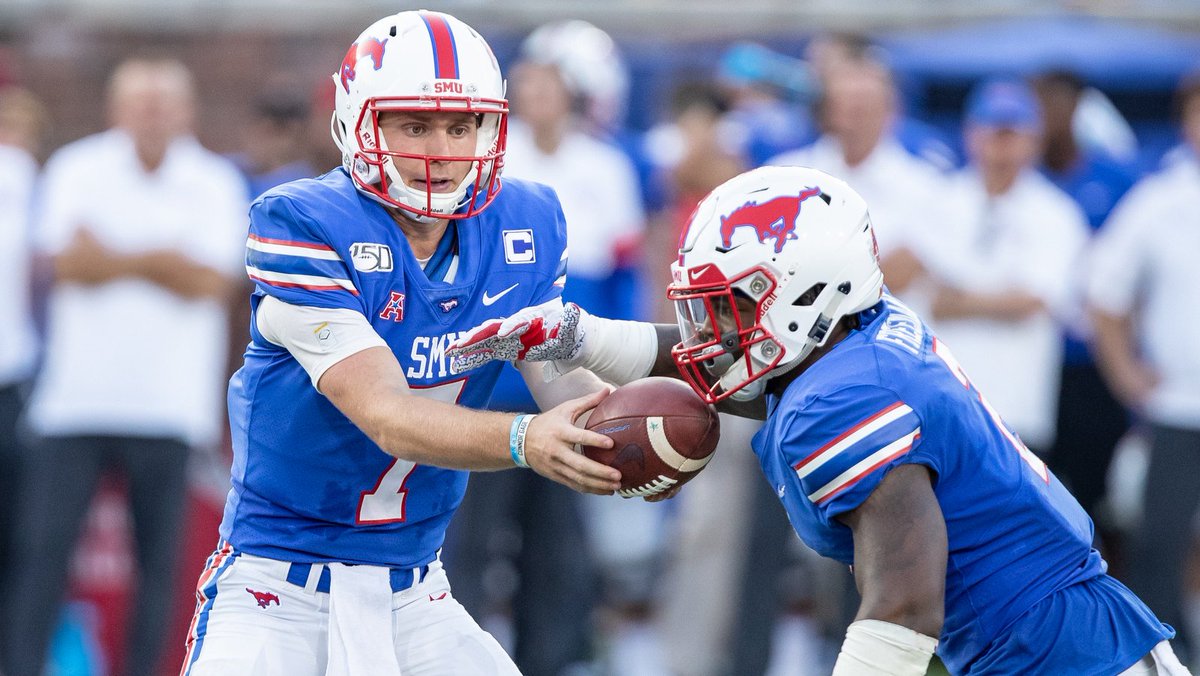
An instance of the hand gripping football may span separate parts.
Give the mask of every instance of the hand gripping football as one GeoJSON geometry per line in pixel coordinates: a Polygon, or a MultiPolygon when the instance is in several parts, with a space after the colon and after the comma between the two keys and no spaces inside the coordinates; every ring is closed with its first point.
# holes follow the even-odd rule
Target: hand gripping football
{"type": "Polygon", "coordinates": [[[658,494],[688,481],[708,464],[719,438],[719,419],[715,410],[701,399],[683,381],[661,377],[640,379],[616,389],[594,409],[587,424],[588,429],[610,437],[614,442],[613,448],[582,447],[588,458],[618,469],[622,474],[621,487],[617,493],[623,497],[643,497],[658,494]]]}

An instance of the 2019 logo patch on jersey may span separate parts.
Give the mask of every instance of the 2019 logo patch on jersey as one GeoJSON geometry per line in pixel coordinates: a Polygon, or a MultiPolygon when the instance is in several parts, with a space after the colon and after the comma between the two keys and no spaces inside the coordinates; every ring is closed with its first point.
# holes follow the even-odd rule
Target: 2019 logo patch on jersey
{"type": "Polygon", "coordinates": [[[389,272],[394,269],[392,252],[386,244],[356,242],[351,245],[350,253],[355,269],[361,272],[389,272]]]}
{"type": "Polygon", "coordinates": [[[510,264],[527,264],[536,262],[536,255],[532,228],[519,230],[503,230],[502,233],[506,262],[510,264]]]}

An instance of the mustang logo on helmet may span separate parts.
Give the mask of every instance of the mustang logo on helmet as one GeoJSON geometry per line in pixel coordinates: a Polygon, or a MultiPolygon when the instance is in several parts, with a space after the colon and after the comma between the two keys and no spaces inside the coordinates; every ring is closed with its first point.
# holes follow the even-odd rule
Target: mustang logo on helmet
{"type": "Polygon", "coordinates": [[[349,81],[355,80],[357,62],[365,56],[371,56],[375,71],[381,68],[387,38],[381,40],[374,38],[369,38],[360,43],[352,44],[343,60],[340,70],[340,80],[344,89],[349,93],[349,81]]]}
{"type": "Polygon", "coordinates": [[[803,202],[808,199],[823,194],[819,186],[803,190],[798,196],[784,196],[775,198],[763,203],[749,202],[735,209],[729,215],[721,217],[721,234],[723,247],[728,250],[732,245],[732,237],[736,229],[742,227],[752,227],[760,242],[765,243],[768,238],[773,238],[775,242],[774,249],[776,253],[780,253],[786,241],[797,239],[795,231],[797,218],[803,202]]]}

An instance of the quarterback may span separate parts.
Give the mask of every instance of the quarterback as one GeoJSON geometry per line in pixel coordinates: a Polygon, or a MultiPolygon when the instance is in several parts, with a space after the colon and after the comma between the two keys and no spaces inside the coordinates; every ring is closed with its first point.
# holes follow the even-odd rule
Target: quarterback
{"type": "Polygon", "coordinates": [[[498,362],[462,375],[451,374],[446,349],[466,328],[527,306],[559,307],[567,256],[563,216],[552,190],[536,184],[501,180],[508,112],[501,73],[488,44],[470,27],[445,13],[406,11],[375,22],[356,39],[333,77],[337,94],[332,126],[344,166],[317,178],[291,182],[265,193],[251,206],[245,268],[255,284],[250,341],[243,366],[231,380],[228,397],[234,452],[232,478],[217,548],[200,578],[183,674],[346,675],[517,674],[512,661],[455,601],[438,555],[447,525],[462,498],[469,471],[525,467],[580,491],[607,494],[618,486],[619,473],[574,452],[574,444],[610,444],[607,438],[575,426],[577,417],[603,399],[608,388],[588,372],[547,385],[539,375],[528,380],[544,415],[516,416],[468,409],[485,405],[502,365],[498,362]]]}
{"type": "Polygon", "coordinates": [[[850,565],[863,599],[833,668],[835,676],[869,674],[922,675],[935,651],[954,674],[1171,674],[1187,674],[1167,642],[1175,635],[1130,590],[1109,575],[1093,543],[1093,524],[1074,498],[1008,427],[939,340],[917,316],[885,291],[867,205],[845,183],[819,171],[797,167],[766,167],[743,174],[717,188],[699,204],[682,237],[668,293],[676,308],[678,329],[599,319],[570,306],[554,317],[528,310],[488,331],[469,334],[452,349],[457,369],[479,366],[498,354],[526,350],[525,359],[546,359],[549,377],[581,366],[617,383],[654,373],[666,376],[665,353],[700,396],[715,404],[765,399],[766,422],[752,443],[765,475],[781,500],[797,533],[817,552],[850,565]],[[526,331],[537,318],[554,324],[549,330],[526,331]]]}

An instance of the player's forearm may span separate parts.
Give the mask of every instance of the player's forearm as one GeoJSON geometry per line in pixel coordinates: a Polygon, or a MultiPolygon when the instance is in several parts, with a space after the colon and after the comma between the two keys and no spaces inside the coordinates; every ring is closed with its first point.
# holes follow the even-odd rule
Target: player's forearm
{"type": "Polygon", "coordinates": [[[605,381],[619,386],[651,375],[678,376],[670,356],[671,347],[677,342],[678,328],[670,325],[624,320],[614,320],[585,314],[584,320],[587,324],[580,353],[572,365],[581,367],[592,372],[605,381]]]}
{"type": "Polygon", "coordinates": [[[680,329],[677,325],[669,324],[654,324],[657,342],[657,354],[649,375],[656,376],[679,378],[680,374],[677,366],[673,359],[671,354],[673,347],[679,343],[681,339],[680,329]]]}
{"type": "Polygon", "coordinates": [[[1135,408],[1142,406],[1148,398],[1156,380],[1154,373],[1139,357],[1134,341],[1129,317],[1120,317],[1093,309],[1090,314],[1094,331],[1092,347],[1098,366],[1106,381],[1120,400],[1128,406],[1135,408]]]}
{"type": "Polygon", "coordinates": [[[935,298],[932,309],[934,317],[938,319],[953,319],[979,317],[1010,321],[1019,320],[1046,309],[1041,299],[1026,292],[1014,289],[1000,293],[983,293],[944,288],[935,298]]]}
{"type": "Polygon", "coordinates": [[[509,451],[509,436],[514,415],[476,410],[410,395],[398,395],[392,401],[384,402],[370,414],[360,427],[387,453],[416,463],[453,469],[476,470],[496,470],[512,468],[514,464],[509,451]]]}
{"type": "Polygon", "coordinates": [[[357,352],[332,365],[320,376],[318,388],[341,412],[386,453],[412,462],[454,469],[491,470],[512,467],[514,463],[509,452],[509,434],[514,415],[479,411],[417,395],[408,385],[398,362],[387,347],[377,346],[357,352]]]}
{"type": "Polygon", "coordinates": [[[592,372],[582,369],[577,369],[548,382],[543,378],[543,363],[518,361],[514,364],[522,376],[540,411],[548,410],[566,401],[590,394],[609,387],[592,372]]]}
{"type": "Polygon", "coordinates": [[[945,523],[931,484],[930,472],[922,465],[908,464],[892,469],[867,500],[857,508],[837,517],[854,532],[854,575],[862,597],[856,620],[878,620],[906,627],[927,636],[938,637],[944,618],[944,594],[948,547],[945,523]]]}
{"type": "Polygon", "coordinates": [[[223,299],[228,297],[234,285],[231,279],[211,268],[200,264],[185,256],[174,251],[154,251],[124,257],[121,263],[125,274],[141,278],[186,298],[210,298],[223,299]]]}

